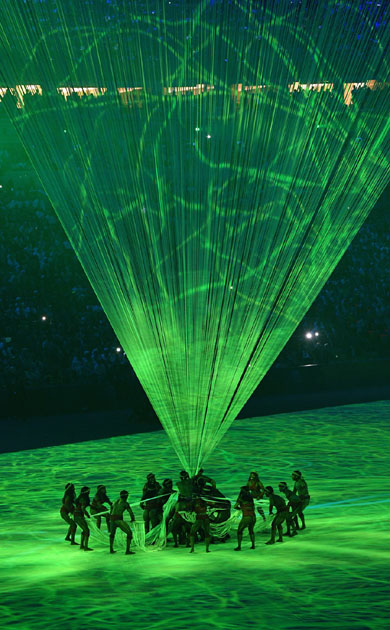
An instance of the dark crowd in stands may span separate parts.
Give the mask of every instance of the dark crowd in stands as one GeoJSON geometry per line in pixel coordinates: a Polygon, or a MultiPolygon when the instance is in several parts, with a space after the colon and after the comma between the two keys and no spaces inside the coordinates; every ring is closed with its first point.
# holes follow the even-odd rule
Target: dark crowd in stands
{"type": "MultiPolygon", "coordinates": [[[[6,388],[17,385],[27,387],[45,384],[113,382],[132,372],[127,359],[83,271],[43,190],[22,153],[15,159],[16,151],[12,150],[12,164],[9,151],[0,148],[0,252],[2,281],[0,287],[1,330],[0,335],[1,387],[6,388]]],[[[390,219],[388,209],[390,194],[389,188],[367,220],[315,302],[277,360],[276,365],[282,367],[390,357],[390,329],[388,268],[390,243],[390,219]]]]}

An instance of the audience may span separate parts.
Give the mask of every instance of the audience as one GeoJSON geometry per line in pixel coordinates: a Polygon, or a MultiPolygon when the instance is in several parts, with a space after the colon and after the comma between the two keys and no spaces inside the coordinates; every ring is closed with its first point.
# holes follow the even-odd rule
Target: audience
{"type": "MultiPolygon", "coordinates": [[[[46,196],[22,153],[18,157],[12,150],[12,166],[8,150],[0,149],[0,250],[2,274],[0,289],[0,305],[2,321],[0,336],[0,360],[2,364],[0,387],[15,385],[26,387],[48,383],[93,383],[121,378],[121,374],[131,369],[124,353],[80,265],[46,196]]],[[[388,357],[390,353],[389,287],[387,273],[390,243],[389,229],[390,219],[385,217],[385,211],[377,206],[353,242],[338,266],[276,362],[280,366],[297,366],[303,364],[388,357]]]]}

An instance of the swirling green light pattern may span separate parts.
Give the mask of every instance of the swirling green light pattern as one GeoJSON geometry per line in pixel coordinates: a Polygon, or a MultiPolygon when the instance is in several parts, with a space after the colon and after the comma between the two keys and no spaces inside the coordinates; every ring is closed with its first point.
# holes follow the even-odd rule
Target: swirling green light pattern
{"type": "MultiPolygon", "coordinates": [[[[126,630],[206,630],[259,630],[318,630],[387,630],[389,615],[388,589],[390,558],[388,459],[390,401],[385,401],[242,420],[235,424],[215,450],[206,472],[216,480],[219,490],[235,499],[250,470],[257,470],[266,485],[291,480],[291,471],[298,468],[307,479],[312,500],[306,511],[307,529],[280,545],[266,546],[270,530],[256,535],[256,549],[252,552],[248,535],[244,537],[242,553],[235,553],[236,529],[225,544],[212,544],[210,555],[204,552],[204,543],[197,543],[193,555],[184,546],[174,549],[172,540],[162,552],[152,546],[129,557],[124,555],[124,549],[116,542],[117,553],[111,557],[105,525],[101,537],[91,536],[93,552],[86,554],[64,542],[67,526],[58,514],[64,485],[73,480],[78,490],[87,483],[93,492],[99,483],[106,483],[109,497],[114,500],[123,488],[128,488],[131,502],[139,502],[146,475],[153,470],[160,482],[166,477],[172,478],[175,488],[179,470],[173,448],[162,431],[4,454],[0,455],[0,497],[10,497],[4,506],[0,542],[0,589],[2,627],[23,630],[94,630],[98,627],[126,630]]],[[[137,504],[134,509],[138,527],[142,522],[142,512],[137,504]]]]}
{"type": "Polygon", "coordinates": [[[390,38],[388,4],[272,0],[265,2],[156,1],[116,0],[109,2],[59,1],[27,2],[13,0],[0,6],[0,52],[4,102],[46,191],[100,301],[183,466],[194,472],[206,460],[273,362],[322,287],[389,180],[388,49],[390,38]],[[19,86],[35,85],[35,96],[19,86]]]}

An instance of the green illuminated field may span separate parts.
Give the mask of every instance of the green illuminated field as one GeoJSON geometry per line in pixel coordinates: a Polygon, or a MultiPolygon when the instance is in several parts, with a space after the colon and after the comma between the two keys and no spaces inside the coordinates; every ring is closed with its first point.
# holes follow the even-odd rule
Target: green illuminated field
{"type": "MultiPolygon", "coordinates": [[[[113,500],[122,488],[129,489],[131,502],[138,501],[145,475],[153,469],[160,481],[170,475],[176,480],[181,467],[164,431],[1,455],[1,496],[4,501],[0,552],[1,580],[0,588],[1,620],[4,628],[14,627],[32,630],[111,628],[189,629],[193,630],[253,628],[297,629],[340,628],[344,630],[385,629],[388,621],[389,535],[388,520],[390,512],[388,454],[390,450],[388,426],[390,401],[356,405],[237,421],[223,439],[205,468],[226,495],[235,499],[250,470],[257,469],[263,481],[277,487],[278,481],[289,481],[292,469],[302,470],[308,482],[313,501],[306,512],[307,530],[277,546],[265,547],[266,532],[257,536],[257,550],[249,551],[249,540],[245,538],[241,554],[234,553],[235,535],[224,545],[211,545],[211,554],[205,554],[203,544],[197,544],[196,553],[190,556],[186,548],[173,549],[170,542],[164,551],[138,551],[135,556],[126,557],[118,544],[118,554],[110,557],[106,538],[90,539],[95,552],[86,554],[64,542],[66,527],[58,513],[64,484],[73,480],[78,491],[84,483],[94,487],[104,481],[113,500]]],[[[136,518],[141,519],[141,510],[136,507],[136,518]]]]}

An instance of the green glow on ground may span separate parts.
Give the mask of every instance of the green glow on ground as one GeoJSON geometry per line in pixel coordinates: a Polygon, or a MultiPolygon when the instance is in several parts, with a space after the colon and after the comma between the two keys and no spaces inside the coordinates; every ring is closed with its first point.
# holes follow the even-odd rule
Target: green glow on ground
{"type": "MultiPolygon", "coordinates": [[[[181,467],[164,431],[0,455],[0,492],[4,501],[0,551],[0,593],[2,626],[34,630],[108,628],[190,630],[252,628],[296,629],[341,628],[346,630],[385,629],[388,621],[389,535],[389,430],[390,401],[264,417],[236,422],[215,451],[207,470],[224,493],[234,497],[252,469],[258,470],[264,482],[277,486],[278,481],[289,480],[291,471],[297,467],[305,473],[313,500],[306,513],[308,529],[296,538],[272,547],[264,546],[265,534],[257,536],[257,549],[252,553],[245,537],[242,554],[233,553],[235,538],[223,545],[213,545],[208,555],[200,543],[191,557],[185,548],[146,552],[127,557],[120,552],[111,557],[104,542],[91,539],[95,552],[87,554],[63,542],[66,528],[58,513],[63,486],[68,481],[75,481],[77,491],[84,482],[93,487],[104,481],[113,499],[123,487],[129,489],[131,501],[138,499],[145,475],[153,469],[160,481],[170,475],[176,480],[181,467]]],[[[135,509],[137,519],[141,519],[141,510],[135,509]]]]}

